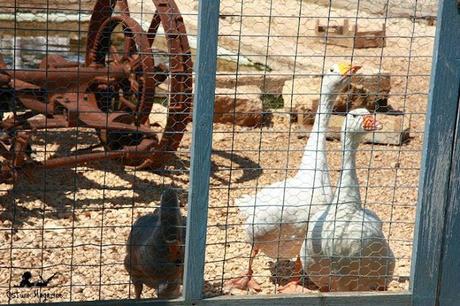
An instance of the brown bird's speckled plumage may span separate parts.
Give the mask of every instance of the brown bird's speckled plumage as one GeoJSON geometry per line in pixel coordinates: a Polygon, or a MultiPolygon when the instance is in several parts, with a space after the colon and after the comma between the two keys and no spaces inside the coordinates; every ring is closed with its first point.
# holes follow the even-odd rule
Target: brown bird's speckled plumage
{"type": "Polygon", "coordinates": [[[130,275],[135,288],[136,298],[140,298],[142,292],[143,284],[156,290],[158,298],[177,298],[180,294],[180,288],[182,280],[185,236],[185,226],[186,218],[181,216],[178,198],[176,192],[171,189],[167,189],[162,193],[160,208],[157,208],[153,213],[140,217],[134,224],[130,233],[127,244],[127,254],[124,261],[125,267],[130,275]]]}

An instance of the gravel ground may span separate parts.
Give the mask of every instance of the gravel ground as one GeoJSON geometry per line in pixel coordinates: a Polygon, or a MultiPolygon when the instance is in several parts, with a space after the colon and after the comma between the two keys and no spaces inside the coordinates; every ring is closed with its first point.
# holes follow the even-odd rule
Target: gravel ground
{"type": "MultiPolygon", "coordinates": [[[[1,185],[0,205],[0,303],[19,303],[23,302],[113,299],[133,297],[133,288],[129,284],[129,278],[123,267],[124,247],[131,224],[135,219],[157,207],[162,186],[173,185],[180,190],[184,204],[187,196],[190,134],[186,134],[175,161],[162,174],[151,171],[135,171],[114,161],[101,162],[77,168],[38,171],[28,180],[24,179],[13,189],[8,185],[1,185]],[[35,281],[40,273],[45,278],[57,273],[49,288],[32,290],[14,288],[24,271],[31,271],[35,281]]],[[[404,146],[362,145],[357,161],[362,197],[366,207],[375,211],[384,222],[385,233],[397,258],[394,281],[390,285],[390,291],[408,290],[415,209],[431,59],[434,28],[404,19],[390,19],[388,33],[399,37],[389,38],[386,49],[355,50],[354,55],[360,64],[383,69],[392,73],[392,96],[389,103],[396,109],[403,110],[411,128],[411,140],[404,146]]],[[[300,161],[302,149],[308,138],[308,130],[284,120],[284,114],[278,114],[270,125],[255,129],[219,124],[214,125],[213,148],[205,274],[205,295],[213,296],[222,294],[222,281],[239,275],[246,266],[251,247],[246,244],[242,226],[243,221],[232,201],[242,195],[255,193],[255,187],[269,184],[293,175],[300,161]]],[[[79,148],[98,143],[94,133],[85,129],[40,133],[33,142],[37,157],[66,154],[77,142],[79,148]]],[[[351,50],[339,47],[327,47],[327,53],[320,43],[308,40],[300,43],[298,51],[299,73],[318,72],[326,52],[326,64],[337,61],[336,56],[350,55],[351,50]]],[[[262,254],[255,259],[254,268],[256,279],[263,286],[262,294],[275,294],[277,280],[271,277],[275,264],[262,254]]],[[[331,141],[328,145],[330,166],[334,183],[340,168],[339,143],[331,141]]],[[[270,55],[282,54],[281,46],[292,51],[294,38],[282,37],[272,39],[270,55]]],[[[271,58],[268,64],[277,72],[293,72],[292,62],[277,62],[271,58]]],[[[264,49],[264,45],[257,44],[258,38],[253,38],[254,48],[241,48],[248,55],[264,49]]],[[[278,273],[279,277],[290,271],[293,263],[284,263],[278,273]]],[[[313,21],[309,21],[303,29],[311,35],[313,21]]],[[[319,16],[325,9],[309,3],[319,16]]],[[[154,290],[144,290],[144,297],[154,297],[154,290]]],[[[282,23],[272,28],[274,35],[282,30],[282,23]]],[[[338,14],[346,14],[345,10],[333,10],[338,14]]],[[[231,294],[249,294],[246,292],[231,292],[231,294]]],[[[286,29],[291,25],[289,20],[285,25],[286,29]]]]}

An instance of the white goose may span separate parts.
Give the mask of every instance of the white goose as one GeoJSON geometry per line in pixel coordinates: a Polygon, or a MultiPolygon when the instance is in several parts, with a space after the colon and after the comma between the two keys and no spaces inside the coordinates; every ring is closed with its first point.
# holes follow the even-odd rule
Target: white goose
{"type": "Polygon", "coordinates": [[[362,207],[355,163],[357,149],[365,133],[380,129],[382,125],[365,109],[357,109],[349,112],[343,124],[341,137],[343,154],[342,169],[332,203],[333,204],[316,213],[311,219],[307,236],[300,253],[303,266],[311,280],[323,291],[356,291],[385,290],[392,278],[395,261],[394,256],[382,231],[382,222],[375,213],[362,207]]]}
{"type": "MultiPolygon", "coordinates": [[[[301,263],[298,255],[307,230],[306,226],[310,216],[332,200],[332,193],[327,165],[326,148],[326,131],[335,100],[342,89],[350,83],[351,77],[361,67],[344,64],[334,64],[323,77],[321,92],[322,94],[309,139],[305,147],[299,170],[294,177],[261,188],[255,196],[245,196],[235,200],[242,214],[246,216],[246,228],[247,240],[253,247],[252,253],[250,257],[248,271],[240,277],[227,281],[225,285],[227,289],[236,288],[244,290],[249,289],[260,291],[260,286],[252,278],[252,264],[254,258],[260,250],[273,259],[290,259],[296,257],[296,273],[301,271],[301,263]]],[[[279,290],[283,292],[296,291],[300,278],[296,278],[279,290]]]]}

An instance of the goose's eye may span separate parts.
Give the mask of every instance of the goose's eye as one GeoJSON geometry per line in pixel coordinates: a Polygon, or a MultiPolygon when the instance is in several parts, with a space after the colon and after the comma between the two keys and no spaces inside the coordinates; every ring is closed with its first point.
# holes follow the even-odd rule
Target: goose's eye
{"type": "Polygon", "coordinates": [[[350,114],[354,117],[352,118],[356,118],[358,116],[355,114],[350,114]]]}
{"type": "Polygon", "coordinates": [[[332,68],[330,68],[330,72],[334,72],[334,69],[332,68]]]}

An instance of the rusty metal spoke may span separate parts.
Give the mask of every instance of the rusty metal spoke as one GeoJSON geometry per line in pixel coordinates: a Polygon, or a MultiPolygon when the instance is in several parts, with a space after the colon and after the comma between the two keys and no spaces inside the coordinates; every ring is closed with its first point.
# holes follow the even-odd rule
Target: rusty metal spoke
{"type": "Polygon", "coordinates": [[[185,131],[185,127],[191,119],[190,112],[192,104],[192,69],[191,54],[184,25],[179,10],[173,0],[153,0],[156,10],[148,31],[144,31],[140,25],[130,16],[128,2],[124,0],[97,0],[88,29],[85,64],[71,62],[59,55],[49,54],[39,64],[39,69],[31,70],[9,69],[0,56],[0,93],[4,92],[11,100],[11,105],[18,105],[27,112],[1,121],[0,126],[5,133],[0,140],[0,155],[6,160],[1,163],[0,182],[14,182],[20,173],[34,173],[29,170],[38,167],[51,168],[73,166],[96,160],[117,159],[128,165],[139,167],[160,167],[165,164],[177,149],[185,131]],[[71,155],[46,159],[40,163],[31,159],[30,140],[35,131],[75,127],[94,128],[107,152],[76,152],[71,155]],[[170,91],[166,124],[148,120],[155,98],[155,87],[170,78],[170,91]],[[151,47],[154,43],[160,24],[165,29],[170,66],[155,63],[151,47]],[[121,26],[124,40],[121,52],[112,42],[111,37],[115,29],[121,26]]]}

